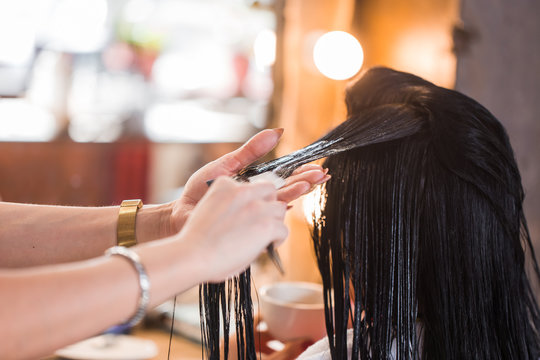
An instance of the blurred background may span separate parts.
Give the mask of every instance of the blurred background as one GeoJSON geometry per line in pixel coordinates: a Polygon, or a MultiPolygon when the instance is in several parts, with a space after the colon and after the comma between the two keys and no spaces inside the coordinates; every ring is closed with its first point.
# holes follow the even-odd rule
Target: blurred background
{"type": "MultiPolygon", "coordinates": [[[[274,155],[282,155],[306,145],[345,119],[344,90],[349,80],[366,68],[381,65],[411,72],[445,87],[455,88],[478,100],[494,113],[508,129],[526,188],[526,211],[535,244],[540,244],[540,52],[540,1],[529,0],[369,0],[0,0],[0,195],[4,201],[72,205],[113,205],[129,198],[141,198],[148,204],[176,199],[189,175],[200,166],[231,150],[265,127],[285,127],[285,135],[274,155]]],[[[290,240],[281,248],[288,279],[318,281],[303,213],[312,211],[307,201],[298,200],[289,216],[290,240]]]]}

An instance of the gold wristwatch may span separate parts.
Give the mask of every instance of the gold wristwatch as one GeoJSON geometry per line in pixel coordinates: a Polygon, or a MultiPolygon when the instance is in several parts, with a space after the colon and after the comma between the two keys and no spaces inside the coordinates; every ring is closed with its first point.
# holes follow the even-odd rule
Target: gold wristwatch
{"type": "Polygon", "coordinates": [[[138,199],[133,200],[125,200],[121,202],[119,213],[117,227],[117,245],[127,247],[133,246],[137,244],[136,236],[135,232],[136,216],[139,209],[142,208],[143,204],[142,200],[138,199]]]}

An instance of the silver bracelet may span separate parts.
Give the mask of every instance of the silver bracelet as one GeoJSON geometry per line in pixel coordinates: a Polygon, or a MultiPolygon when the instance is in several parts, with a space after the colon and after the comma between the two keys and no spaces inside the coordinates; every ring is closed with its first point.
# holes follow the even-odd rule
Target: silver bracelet
{"type": "Polygon", "coordinates": [[[140,295],[136,312],[123,326],[128,327],[132,327],[138,324],[144,317],[150,298],[150,283],[149,278],[143,266],[137,253],[123,246],[113,246],[105,251],[105,256],[109,257],[113,255],[118,255],[123,257],[130,261],[130,262],[134,267],[138,274],[139,278],[140,295]]]}

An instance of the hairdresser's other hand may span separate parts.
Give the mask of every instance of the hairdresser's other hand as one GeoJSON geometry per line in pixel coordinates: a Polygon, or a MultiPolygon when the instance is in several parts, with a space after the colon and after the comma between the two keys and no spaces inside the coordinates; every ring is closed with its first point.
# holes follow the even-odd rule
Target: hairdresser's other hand
{"type": "MultiPolygon", "coordinates": [[[[238,149],[219,158],[206,165],[193,174],[186,184],[181,198],[171,204],[170,231],[166,236],[175,234],[180,230],[197,203],[208,190],[207,181],[222,176],[232,176],[246,166],[254,162],[272,150],[277,144],[283,133],[283,129],[269,129],[259,132],[238,149]]],[[[277,196],[279,200],[287,203],[310,191],[314,185],[327,181],[329,177],[320,165],[308,164],[299,168],[287,180],[285,186],[278,191],[277,196]]]]}
{"type": "Polygon", "coordinates": [[[227,177],[219,177],[194,209],[179,235],[194,259],[199,259],[199,272],[203,277],[199,281],[220,281],[243,270],[272,242],[281,243],[288,236],[288,231],[283,222],[286,210],[286,203],[277,200],[277,192],[271,182],[262,182],[254,184],[244,183],[239,183],[227,177]]]}

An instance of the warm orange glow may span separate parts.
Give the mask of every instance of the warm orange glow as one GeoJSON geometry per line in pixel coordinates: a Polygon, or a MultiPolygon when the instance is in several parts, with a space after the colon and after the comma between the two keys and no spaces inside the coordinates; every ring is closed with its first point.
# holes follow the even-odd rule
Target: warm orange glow
{"type": "Polygon", "coordinates": [[[453,87],[455,79],[455,75],[456,59],[452,52],[452,40],[450,35],[445,28],[435,27],[412,28],[405,31],[396,39],[395,45],[391,54],[392,62],[397,69],[415,74],[433,82],[440,86],[453,87]]]}

